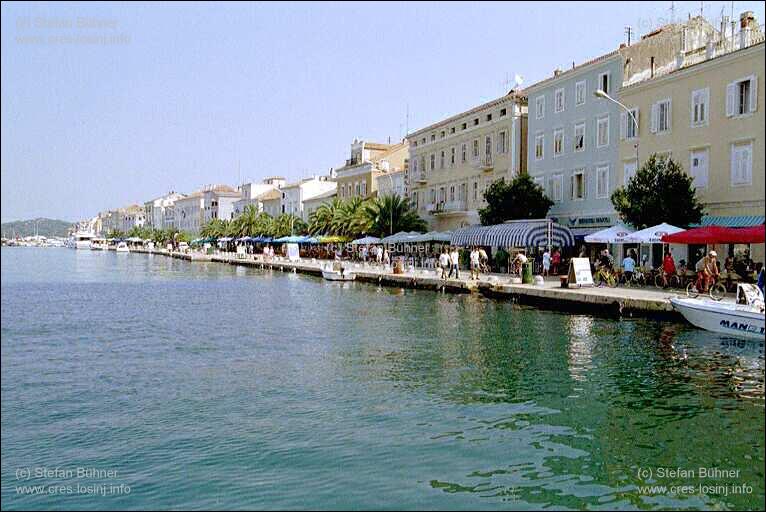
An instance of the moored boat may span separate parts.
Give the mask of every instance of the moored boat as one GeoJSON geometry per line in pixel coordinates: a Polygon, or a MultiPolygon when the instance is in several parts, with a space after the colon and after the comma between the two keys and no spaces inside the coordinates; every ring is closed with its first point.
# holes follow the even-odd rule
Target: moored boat
{"type": "Polygon", "coordinates": [[[334,265],[322,268],[322,275],[324,279],[332,281],[352,281],[356,278],[353,272],[346,271],[341,264],[335,263],[334,265]]]}
{"type": "Polygon", "coordinates": [[[129,253],[130,251],[128,246],[126,242],[122,241],[117,244],[115,251],[118,253],[129,253]]]}
{"type": "Polygon", "coordinates": [[[93,238],[90,243],[90,250],[97,250],[106,251],[108,248],[108,241],[104,238],[93,238]]]}
{"type": "Polygon", "coordinates": [[[681,314],[688,321],[697,327],[714,332],[729,335],[733,337],[763,340],[766,333],[763,296],[758,288],[752,285],[739,284],[735,303],[677,297],[670,299],[673,308],[681,314]]]}

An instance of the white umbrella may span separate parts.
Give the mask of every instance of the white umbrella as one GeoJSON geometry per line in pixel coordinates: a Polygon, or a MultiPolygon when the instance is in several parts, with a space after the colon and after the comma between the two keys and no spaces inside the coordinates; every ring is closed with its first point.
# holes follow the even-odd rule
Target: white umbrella
{"type": "Polygon", "coordinates": [[[619,244],[628,242],[627,238],[634,232],[622,224],[618,224],[609,228],[594,233],[585,237],[585,242],[590,243],[619,244]]]}
{"type": "Polygon", "coordinates": [[[638,243],[655,244],[662,243],[661,238],[665,235],[672,234],[684,231],[684,229],[673,226],[666,223],[664,223],[641,230],[633,233],[627,237],[627,241],[631,243],[638,243]]]}

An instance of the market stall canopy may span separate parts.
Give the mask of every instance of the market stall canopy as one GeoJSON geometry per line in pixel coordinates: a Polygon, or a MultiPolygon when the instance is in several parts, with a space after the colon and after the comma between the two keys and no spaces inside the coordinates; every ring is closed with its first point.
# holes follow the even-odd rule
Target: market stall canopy
{"type": "Polygon", "coordinates": [[[298,236],[292,235],[294,236],[287,236],[279,238],[273,240],[273,242],[280,243],[299,243],[297,244],[305,243],[314,244],[319,243],[317,239],[312,237],[306,236],[298,236]]]}
{"type": "Polygon", "coordinates": [[[585,236],[585,243],[619,244],[628,242],[627,238],[633,233],[633,230],[621,224],[616,225],[589,235],[585,236]]]}
{"type": "Polygon", "coordinates": [[[719,216],[705,215],[699,225],[693,225],[693,227],[720,226],[732,228],[751,227],[749,226],[763,225],[766,219],[764,215],[756,216],[719,216]]]}
{"type": "Polygon", "coordinates": [[[739,228],[730,228],[719,226],[712,226],[696,228],[665,236],[662,237],[662,242],[666,243],[687,244],[707,244],[730,243],[763,243],[766,238],[766,228],[762,225],[739,228]]]}
{"type": "Polygon", "coordinates": [[[273,241],[272,237],[263,236],[259,236],[252,239],[252,241],[256,243],[268,243],[273,241]]]}
{"type": "Polygon", "coordinates": [[[451,242],[452,232],[438,232],[434,231],[419,235],[409,241],[416,242],[442,242],[447,243],[451,242]]]}
{"type": "Polygon", "coordinates": [[[224,243],[232,241],[234,239],[231,237],[220,237],[222,238],[218,238],[218,242],[222,242],[224,243]]]}
{"type": "Polygon", "coordinates": [[[335,243],[345,243],[349,241],[348,237],[333,235],[335,236],[321,236],[317,237],[318,243],[322,244],[335,243]]]}
{"type": "Polygon", "coordinates": [[[383,238],[380,242],[385,244],[402,243],[411,242],[413,238],[418,237],[421,233],[413,231],[411,232],[405,232],[403,231],[383,238]]]}
{"type": "Polygon", "coordinates": [[[138,237],[130,237],[124,240],[128,242],[135,243],[139,242],[143,243],[144,241],[142,238],[138,237]]]}
{"type": "Polygon", "coordinates": [[[247,236],[242,236],[244,237],[237,238],[236,241],[239,242],[251,242],[255,240],[253,237],[247,236]]]}
{"type": "Polygon", "coordinates": [[[684,229],[670,225],[666,223],[664,223],[651,227],[632,233],[627,237],[626,241],[630,243],[640,243],[653,244],[662,243],[662,237],[666,235],[672,234],[684,231],[684,229]]]}
{"type": "Polygon", "coordinates": [[[489,226],[472,226],[458,229],[452,232],[450,244],[461,246],[468,246],[472,245],[496,247],[537,247],[546,246],[549,242],[549,229],[550,231],[550,245],[561,247],[575,246],[574,236],[569,228],[547,220],[541,220],[527,220],[511,221],[501,224],[489,226]]]}
{"type": "Polygon", "coordinates": [[[370,236],[369,236],[355,240],[350,243],[353,245],[364,245],[377,244],[381,242],[381,239],[376,237],[370,236]]]}

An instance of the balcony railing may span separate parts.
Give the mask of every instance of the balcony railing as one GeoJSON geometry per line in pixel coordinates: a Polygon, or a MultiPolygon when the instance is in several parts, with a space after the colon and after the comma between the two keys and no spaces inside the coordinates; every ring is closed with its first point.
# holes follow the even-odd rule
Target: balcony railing
{"type": "Polygon", "coordinates": [[[466,210],[466,204],[464,200],[456,200],[452,201],[443,201],[429,206],[435,207],[431,211],[434,215],[441,214],[446,214],[456,212],[461,212],[466,210]]]}
{"type": "Polygon", "coordinates": [[[488,171],[493,169],[494,165],[493,159],[491,154],[485,154],[485,155],[473,161],[475,167],[483,170],[488,171]]]}

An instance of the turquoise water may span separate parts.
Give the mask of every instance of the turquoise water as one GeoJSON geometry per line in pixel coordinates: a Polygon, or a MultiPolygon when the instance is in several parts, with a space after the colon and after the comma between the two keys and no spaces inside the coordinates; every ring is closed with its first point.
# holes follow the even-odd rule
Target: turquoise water
{"type": "Polygon", "coordinates": [[[6,248],[2,249],[2,509],[288,508],[611,509],[759,509],[764,503],[764,343],[736,342],[683,325],[642,320],[612,320],[537,310],[475,296],[383,288],[361,283],[330,283],[313,277],[148,256],[57,249],[6,248]],[[699,467],[738,472],[735,476],[700,479],[699,467]],[[691,492],[643,489],[643,485],[698,486],[691,492]],[[668,475],[669,468],[695,471],[695,475],[668,475]],[[97,469],[101,474],[77,474],[77,468],[97,469]]]}

